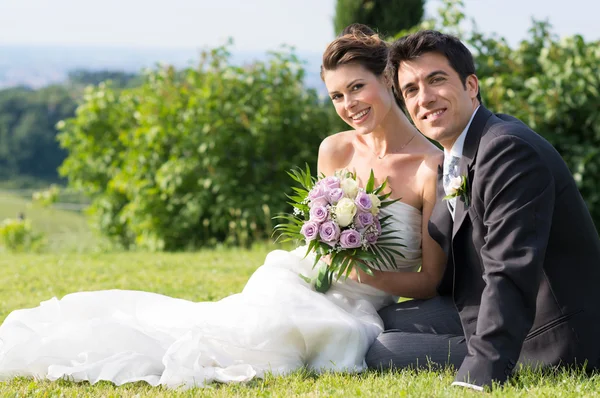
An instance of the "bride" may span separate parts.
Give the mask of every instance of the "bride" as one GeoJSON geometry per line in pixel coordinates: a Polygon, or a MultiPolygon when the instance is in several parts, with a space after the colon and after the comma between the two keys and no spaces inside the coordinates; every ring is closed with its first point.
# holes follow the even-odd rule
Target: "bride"
{"type": "Polygon", "coordinates": [[[396,258],[397,269],[375,272],[373,276],[352,274],[350,278],[336,282],[326,294],[318,293],[298,275],[314,276],[313,260],[304,246],[292,251],[276,250],[268,254],[263,265],[252,275],[242,292],[216,302],[192,302],[147,292],[115,290],[72,293],[60,299],[53,298],[34,308],[13,311],[0,327],[0,381],[17,376],[96,382],[104,379],[118,384],[142,380],[154,385],[194,387],[213,382],[240,382],[263,376],[266,372],[285,374],[301,367],[322,371],[332,370],[358,372],[365,368],[365,353],[385,327],[377,311],[401,297],[426,298],[433,297],[445,263],[444,254],[427,232],[427,224],[434,202],[437,167],[442,153],[415,129],[401,111],[383,74],[388,46],[364,25],[351,25],[324,52],[321,74],[337,113],[353,129],[327,137],[319,148],[318,170],[329,176],[342,167],[354,171],[360,181],[367,181],[371,168],[379,178],[387,178],[394,197],[403,199],[382,210],[393,216],[393,226],[403,241],[402,257],[396,258]]]}

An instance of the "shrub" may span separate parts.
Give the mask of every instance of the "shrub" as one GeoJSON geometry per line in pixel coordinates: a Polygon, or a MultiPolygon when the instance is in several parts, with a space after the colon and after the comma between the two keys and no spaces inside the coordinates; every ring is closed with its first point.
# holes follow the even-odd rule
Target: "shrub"
{"type": "Polygon", "coordinates": [[[30,220],[12,219],[8,218],[0,223],[0,246],[9,251],[16,252],[31,251],[35,251],[41,248],[43,241],[43,234],[34,232],[30,220]]]}
{"type": "Polygon", "coordinates": [[[227,48],[218,48],[204,54],[199,66],[179,71],[167,66],[147,73],[145,81],[140,87],[117,92],[107,85],[87,89],[84,103],[78,108],[76,117],[60,124],[60,142],[70,152],[60,170],[72,187],[81,189],[93,198],[90,211],[97,228],[126,247],[136,246],[154,250],[175,250],[223,242],[241,245],[269,236],[271,229],[271,216],[287,209],[285,194],[291,182],[285,171],[306,162],[315,166],[318,144],[331,130],[330,111],[320,101],[316,92],[303,86],[304,71],[301,63],[292,52],[271,53],[267,61],[244,66],[231,65],[227,48]]]}
{"type": "Polygon", "coordinates": [[[56,185],[52,184],[48,189],[40,191],[35,191],[32,195],[32,199],[33,203],[37,204],[43,207],[49,207],[57,202],[60,192],[60,188],[56,185]]]}

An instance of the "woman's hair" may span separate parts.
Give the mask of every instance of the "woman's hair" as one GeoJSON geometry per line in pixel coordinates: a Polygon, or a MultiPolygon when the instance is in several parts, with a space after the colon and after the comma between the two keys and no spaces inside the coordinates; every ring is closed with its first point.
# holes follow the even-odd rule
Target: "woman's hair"
{"type": "MultiPolygon", "coordinates": [[[[383,40],[370,28],[363,24],[355,23],[346,27],[337,38],[330,43],[324,52],[322,62],[320,74],[323,81],[325,71],[331,71],[342,65],[351,64],[358,64],[362,66],[378,77],[382,76],[385,77],[385,71],[389,49],[388,44],[383,40]]],[[[395,101],[402,108],[403,103],[394,92],[395,101]]]]}
{"type": "Polygon", "coordinates": [[[388,53],[388,46],[386,42],[380,39],[378,35],[370,28],[366,25],[355,23],[346,27],[338,37],[329,44],[323,55],[321,70],[321,78],[324,79],[324,72],[328,70],[333,70],[342,65],[353,63],[361,65],[377,76],[383,75],[386,66],[388,53]]]}

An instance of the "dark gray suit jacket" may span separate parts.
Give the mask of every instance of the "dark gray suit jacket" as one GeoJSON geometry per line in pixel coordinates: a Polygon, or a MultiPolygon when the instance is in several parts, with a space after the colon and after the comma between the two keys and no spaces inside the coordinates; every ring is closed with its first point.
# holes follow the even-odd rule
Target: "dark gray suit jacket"
{"type": "Polygon", "coordinates": [[[430,234],[442,247],[448,256],[448,265],[438,290],[440,294],[452,295],[460,316],[468,346],[468,354],[457,373],[456,380],[478,385],[491,385],[492,381],[503,382],[510,376],[517,362],[532,365],[583,364],[586,360],[588,368],[598,367],[600,357],[600,241],[591,217],[568,168],[558,153],[547,141],[516,119],[505,115],[495,115],[481,105],[474,117],[466,137],[460,167],[460,174],[467,176],[469,205],[457,198],[454,223],[443,199],[442,172],[439,168],[437,201],[428,226],[430,234]]]}

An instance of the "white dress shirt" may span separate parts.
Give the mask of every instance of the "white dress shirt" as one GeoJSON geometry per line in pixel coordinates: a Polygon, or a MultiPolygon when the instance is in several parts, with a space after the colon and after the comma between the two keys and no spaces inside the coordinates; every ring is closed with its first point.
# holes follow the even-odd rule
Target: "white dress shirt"
{"type": "MultiPolygon", "coordinates": [[[[446,160],[453,156],[460,158],[462,157],[462,155],[464,144],[468,130],[476,113],[479,108],[479,105],[474,111],[469,121],[462,132],[458,137],[449,152],[445,147],[444,150],[444,155],[443,174],[445,175],[449,173],[448,167],[448,163],[446,160]]],[[[454,208],[453,210],[448,202],[447,204],[448,209],[451,214],[453,221],[454,219],[454,208]]]]}

